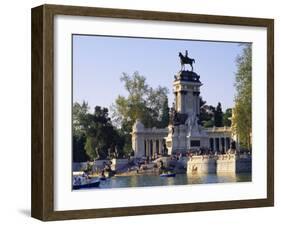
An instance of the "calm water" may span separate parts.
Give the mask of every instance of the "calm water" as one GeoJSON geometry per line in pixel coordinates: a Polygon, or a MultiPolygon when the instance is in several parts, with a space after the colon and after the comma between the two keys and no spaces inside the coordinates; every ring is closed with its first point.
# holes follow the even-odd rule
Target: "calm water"
{"type": "Polygon", "coordinates": [[[110,178],[105,181],[101,181],[100,188],[93,188],[91,189],[114,188],[135,187],[158,186],[175,185],[198,184],[216,183],[239,182],[251,182],[251,173],[245,173],[235,174],[229,173],[231,174],[199,174],[193,175],[181,174],[177,174],[176,177],[168,177],[164,178],[157,175],[152,175],[130,176],[118,176],[110,178]]]}

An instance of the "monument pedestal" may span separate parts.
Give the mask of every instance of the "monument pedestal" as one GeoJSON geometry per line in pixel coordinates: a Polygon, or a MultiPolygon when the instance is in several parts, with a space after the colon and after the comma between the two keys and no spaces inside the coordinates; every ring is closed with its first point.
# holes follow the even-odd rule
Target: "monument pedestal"
{"type": "Polygon", "coordinates": [[[185,70],[178,72],[173,83],[173,91],[175,95],[175,104],[172,110],[172,117],[171,124],[169,127],[169,134],[166,139],[168,145],[169,154],[184,153],[191,150],[197,150],[203,147],[208,147],[208,139],[207,135],[202,132],[200,127],[198,124],[198,119],[200,112],[200,87],[202,84],[200,81],[200,76],[192,71],[185,70]]]}

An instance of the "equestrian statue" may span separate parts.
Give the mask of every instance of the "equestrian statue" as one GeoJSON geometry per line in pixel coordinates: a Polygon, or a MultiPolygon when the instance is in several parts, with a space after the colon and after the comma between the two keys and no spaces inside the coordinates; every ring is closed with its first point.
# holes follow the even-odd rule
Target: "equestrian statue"
{"type": "Polygon", "coordinates": [[[188,57],[188,52],[186,49],[185,53],[185,57],[180,51],[179,54],[181,65],[181,70],[185,69],[185,64],[189,64],[191,66],[192,72],[193,70],[193,63],[195,63],[195,60],[191,58],[188,57]]]}

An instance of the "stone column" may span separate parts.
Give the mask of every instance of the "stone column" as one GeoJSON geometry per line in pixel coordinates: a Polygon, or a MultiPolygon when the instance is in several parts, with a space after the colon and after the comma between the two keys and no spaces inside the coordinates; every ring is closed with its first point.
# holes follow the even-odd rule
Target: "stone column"
{"type": "Polygon", "coordinates": [[[162,154],[162,140],[159,139],[159,154],[162,154]]]}
{"type": "Polygon", "coordinates": [[[185,96],[183,91],[180,91],[181,103],[180,108],[180,112],[183,113],[184,113],[185,104],[184,101],[185,97],[184,99],[185,96]]]}
{"type": "Polygon", "coordinates": [[[156,140],[154,138],[153,143],[153,152],[152,156],[154,156],[156,152],[156,140]]]}
{"type": "Polygon", "coordinates": [[[147,155],[145,156],[149,157],[150,155],[150,141],[151,140],[147,139],[147,155]]]}
{"type": "Polygon", "coordinates": [[[227,149],[230,149],[231,141],[231,140],[228,136],[227,138],[227,149]]]}
{"type": "Polygon", "coordinates": [[[182,106],[181,99],[181,95],[179,91],[177,94],[177,101],[178,99],[177,106],[177,111],[180,112],[181,110],[181,104],[182,106]]]}
{"type": "Polygon", "coordinates": [[[185,92],[184,97],[184,107],[183,112],[186,113],[187,111],[187,107],[188,109],[187,105],[188,99],[187,92],[185,92]]]}
{"type": "Polygon", "coordinates": [[[199,96],[200,92],[196,91],[193,91],[193,99],[194,103],[193,107],[193,111],[197,116],[200,112],[200,101],[199,96]]]}
{"type": "Polygon", "coordinates": [[[147,153],[146,157],[149,157],[150,155],[150,141],[151,140],[147,139],[147,153]]]}
{"type": "Polygon", "coordinates": [[[196,96],[195,96],[193,91],[192,100],[192,110],[196,115],[196,107],[197,105],[196,100],[196,96]]]}
{"type": "Polygon", "coordinates": [[[186,107],[187,109],[186,104],[186,94],[187,92],[183,90],[179,92],[178,93],[180,102],[178,108],[180,113],[186,113],[186,107]]]}
{"type": "Polygon", "coordinates": [[[177,92],[174,92],[175,98],[175,110],[178,110],[178,96],[177,98],[178,94],[177,92]]]}
{"type": "Polygon", "coordinates": [[[145,139],[143,139],[143,154],[145,157],[145,139]]]}
{"type": "Polygon", "coordinates": [[[145,141],[145,156],[148,156],[148,143],[146,138],[145,141]]]}
{"type": "Polygon", "coordinates": [[[163,145],[163,141],[162,138],[159,142],[159,146],[160,150],[159,152],[162,156],[163,154],[163,147],[164,149],[163,145]]]}
{"type": "Polygon", "coordinates": [[[215,143],[214,145],[214,140],[211,136],[209,139],[209,147],[213,152],[215,148],[214,149],[215,143]]]}
{"type": "Polygon", "coordinates": [[[157,139],[155,139],[155,153],[159,153],[159,144],[157,147],[157,139]]]}
{"type": "Polygon", "coordinates": [[[152,157],[153,153],[153,140],[151,138],[150,143],[150,157],[152,157]]]}
{"type": "Polygon", "coordinates": [[[197,96],[197,115],[201,114],[200,113],[200,102],[199,93],[197,96]]]}

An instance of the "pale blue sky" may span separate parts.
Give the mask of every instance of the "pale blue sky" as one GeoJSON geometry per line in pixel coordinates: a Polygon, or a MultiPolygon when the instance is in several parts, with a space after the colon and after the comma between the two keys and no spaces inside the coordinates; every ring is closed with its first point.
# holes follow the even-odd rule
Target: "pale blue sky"
{"type": "Polygon", "coordinates": [[[236,66],[235,59],[239,53],[240,55],[243,47],[237,43],[182,40],[150,39],[117,37],[73,35],[73,101],[83,102],[83,100],[87,101],[92,109],[97,105],[108,107],[114,102],[118,95],[127,95],[123,85],[120,81],[120,77],[123,71],[131,75],[135,70],[147,78],[147,82],[151,87],[166,86],[169,90],[169,103],[170,107],[174,99],[172,92],[172,84],[174,76],[180,69],[180,64],[178,54],[180,50],[183,54],[187,48],[190,57],[195,59],[194,71],[200,75],[203,85],[201,88],[201,95],[207,103],[215,106],[221,101],[223,109],[233,107],[233,102],[235,91],[233,86],[235,77],[236,66]]]}

